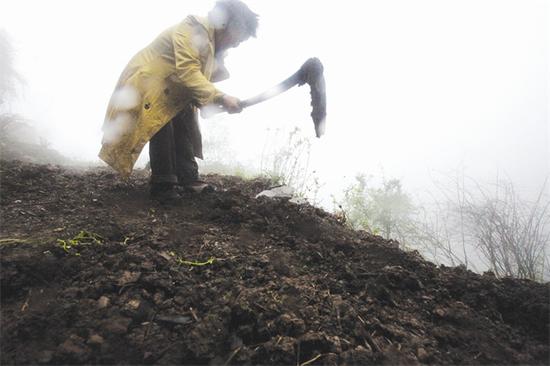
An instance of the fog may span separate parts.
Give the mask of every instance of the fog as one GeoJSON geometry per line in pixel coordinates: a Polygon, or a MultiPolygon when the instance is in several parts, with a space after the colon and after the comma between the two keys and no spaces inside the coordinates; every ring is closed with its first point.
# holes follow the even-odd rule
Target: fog
{"type": "MultiPolygon", "coordinates": [[[[312,140],[310,167],[322,181],[321,203],[327,207],[359,173],[400,178],[406,191],[416,194],[425,191],[435,174],[459,171],[480,181],[490,181],[498,175],[510,177],[521,191],[529,195],[538,190],[550,172],[549,127],[549,5],[544,0],[408,1],[248,1],[247,5],[261,16],[257,37],[230,51],[226,63],[232,78],[218,85],[222,91],[244,99],[263,91],[294,73],[308,57],[317,57],[324,63],[328,105],[326,134],[320,139],[314,138],[308,87],[295,88],[271,100],[249,108],[239,115],[221,115],[201,123],[205,139],[223,134],[222,145],[240,164],[260,168],[262,153],[278,128],[281,136],[297,127],[312,140]]],[[[6,0],[0,15],[0,26],[9,34],[15,53],[15,67],[26,82],[8,110],[33,121],[42,136],[52,143],[52,147],[71,157],[101,164],[97,156],[102,136],[101,129],[106,107],[120,73],[131,57],[166,28],[180,21],[188,14],[206,15],[213,1],[50,1],[6,0]]],[[[142,166],[148,161],[148,153],[144,151],[138,163],[142,166]]]]}

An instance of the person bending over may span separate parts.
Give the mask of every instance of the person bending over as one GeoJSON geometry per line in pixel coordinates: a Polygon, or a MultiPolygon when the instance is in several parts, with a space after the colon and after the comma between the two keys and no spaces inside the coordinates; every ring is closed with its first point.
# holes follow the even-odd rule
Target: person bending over
{"type": "Polygon", "coordinates": [[[149,150],[151,170],[151,198],[161,201],[169,201],[179,198],[178,187],[197,192],[213,189],[209,185],[199,180],[198,167],[195,157],[202,159],[202,140],[198,123],[197,109],[214,103],[230,113],[240,113],[242,109],[239,98],[224,94],[212,84],[230,77],[222,62],[226,51],[255,36],[258,25],[258,16],[239,0],[219,0],[206,17],[189,15],[180,23],[164,31],[149,45],[134,56],[123,71],[108,105],[104,124],[102,146],[99,157],[125,177],[129,176],[145,144],[150,143],[149,150]]]}

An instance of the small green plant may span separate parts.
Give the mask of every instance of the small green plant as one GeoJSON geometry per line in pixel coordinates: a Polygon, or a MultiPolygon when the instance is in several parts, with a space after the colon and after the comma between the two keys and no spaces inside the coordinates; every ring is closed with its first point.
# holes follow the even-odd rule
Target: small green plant
{"type": "Polygon", "coordinates": [[[80,256],[80,252],[76,249],[81,245],[98,244],[103,244],[104,240],[102,237],[97,234],[86,231],[80,231],[76,236],[71,239],[57,239],[59,246],[68,254],[73,254],[76,256],[80,256]]]}
{"type": "Polygon", "coordinates": [[[177,263],[181,265],[196,266],[203,266],[210,265],[214,263],[215,259],[214,257],[210,257],[207,261],[203,262],[193,261],[186,260],[182,257],[176,254],[176,253],[172,251],[168,253],[168,254],[174,258],[176,262],[177,263]]]}

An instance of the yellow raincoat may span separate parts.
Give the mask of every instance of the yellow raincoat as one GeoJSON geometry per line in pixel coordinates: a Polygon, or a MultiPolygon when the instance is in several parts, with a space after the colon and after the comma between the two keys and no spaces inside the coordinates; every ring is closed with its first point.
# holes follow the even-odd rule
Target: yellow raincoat
{"type": "MultiPolygon", "coordinates": [[[[144,146],[160,129],[186,107],[207,105],[223,95],[210,81],[215,67],[215,55],[214,30],[205,18],[189,16],[179,24],[165,31],[147,47],[134,56],[123,72],[110,100],[103,127],[103,141],[99,157],[125,177],[129,176],[144,146]]],[[[197,125],[190,128],[197,135],[190,138],[194,143],[196,157],[202,158],[200,130],[197,125]]]]}

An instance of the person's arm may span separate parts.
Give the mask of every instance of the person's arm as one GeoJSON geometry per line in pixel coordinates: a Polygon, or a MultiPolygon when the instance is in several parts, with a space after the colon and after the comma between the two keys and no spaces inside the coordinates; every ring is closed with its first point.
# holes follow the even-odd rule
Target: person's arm
{"type": "Polygon", "coordinates": [[[208,36],[206,32],[186,23],[176,27],[173,37],[173,44],[175,60],[176,72],[179,79],[190,92],[193,99],[200,107],[211,103],[217,100],[222,100],[224,95],[208,80],[202,72],[202,64],[200,58],[200,47],[208,47],[208,36]]]}

